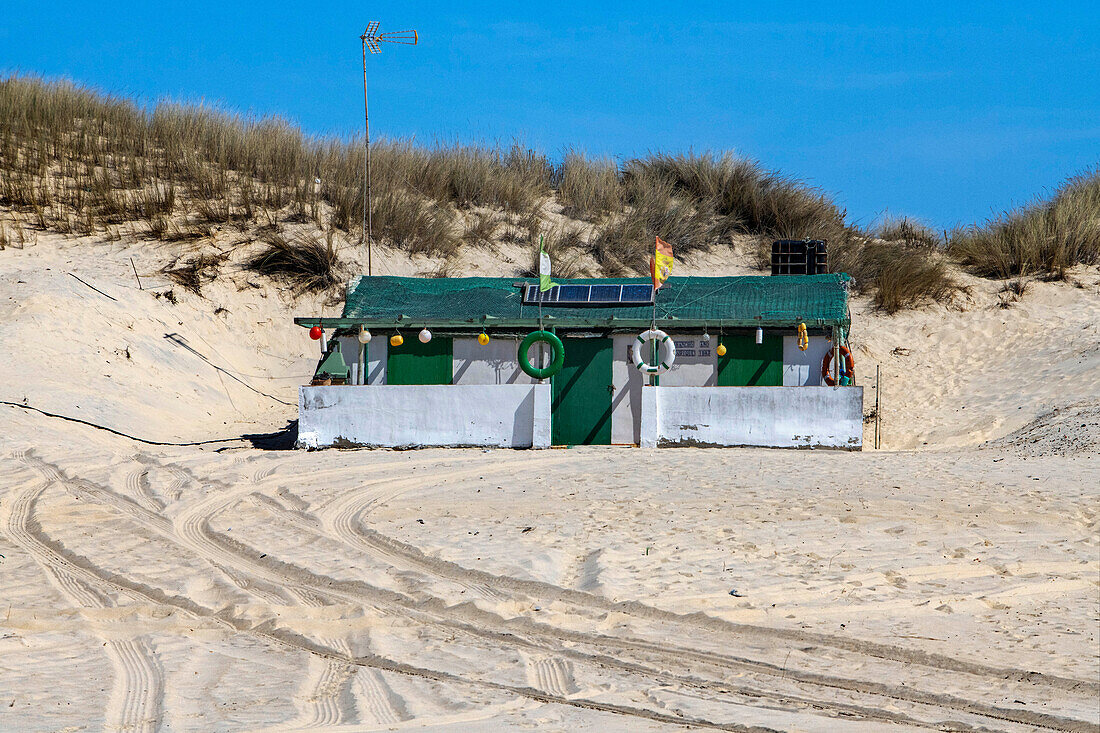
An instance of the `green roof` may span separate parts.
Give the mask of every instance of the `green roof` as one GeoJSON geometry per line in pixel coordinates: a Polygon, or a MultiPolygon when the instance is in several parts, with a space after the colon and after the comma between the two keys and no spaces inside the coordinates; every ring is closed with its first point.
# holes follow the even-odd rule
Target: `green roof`
{"type": "MultiPolygon", "coordinates": [[[[493,326],[527,328],[538,323],[539,306],[523,303],[523,285],[538,282],[529,278],[415,278],[384,276],[361,276],[349,282],[342,318],[296,317],[298,325],[337,328],[403,325],[460,330],[493,326]]],[[[679,325],[684,327],[723,326],[729,327],[790,326],[804,321],[810,327],[849,325],[847,273],[806,276],[671,277],[660,290],[656,299],[656,318],[659,326],[679,325]]],[[[654,306],[569,306],[543,305],[543,315],[546,326],[622,328],[632,330],[650,325],[654,306]]],[[[650,278],[597,278],[554,281],[559,284],[647,284],[650,278]]]]}

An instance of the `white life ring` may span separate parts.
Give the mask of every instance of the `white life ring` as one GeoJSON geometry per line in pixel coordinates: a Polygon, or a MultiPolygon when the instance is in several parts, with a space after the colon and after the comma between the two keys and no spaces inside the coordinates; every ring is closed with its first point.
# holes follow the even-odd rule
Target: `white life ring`
{"type": "Polygon", "coordinates": [[[666,333],[658,329],[650,329],[639,335],[633,349],[633,359],[635,367],[644,373],[660,375],[666,373],[674,364],[676,355],[675,344],[666,333]],[[647,343],[652,340],[656,340],[659,346],[664,348],[664,352],[656,366],[648,365],[642,353],[647,343]]]}

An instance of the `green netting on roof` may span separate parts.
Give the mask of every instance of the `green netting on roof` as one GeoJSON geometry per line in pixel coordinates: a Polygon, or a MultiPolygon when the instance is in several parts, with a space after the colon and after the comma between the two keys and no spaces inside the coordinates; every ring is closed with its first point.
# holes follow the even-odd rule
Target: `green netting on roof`
{"type": "MultiPolygon", "coordinates": [[[[679,321],[731,326],[788,325],[805,322],[809,325],[846,325],[848,321],[848,275],[843,273],[811,276],[672,277],[657,294],[656,315],[659,325],[679,321]]],[[[539,306],[523,303],[523,284],[538,282],[529,278],[413,278],[382,276],[362,277],[349,282],[342,321],[368,325],[402,324],[461,327],[500,324],[536,324],[539,306]]],[[[650,322],[653,306],[543,306],[544,322],[560,327],[593,325],[632,326],[650,322]]],[[[578,280],[556,280],[561,284],[646,284],[649,278],[598,278],[578,280]]],[[[299,324],[317,323],[317,319],[301,318],[299,324]]]]}

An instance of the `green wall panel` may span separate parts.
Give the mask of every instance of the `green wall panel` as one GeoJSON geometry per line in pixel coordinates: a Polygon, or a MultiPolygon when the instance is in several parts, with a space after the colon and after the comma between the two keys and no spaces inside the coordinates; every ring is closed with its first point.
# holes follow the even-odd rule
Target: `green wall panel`
{"type": "Polygon", "coordinates": [[[783,337],[779,334],[770,334],[765,332],[763,344],[755,344],[755,334],[741,334],[725,335],[720,338],[720,343],[726,347],[727,351],[725,355],[718,357],[718,371],[717,382],[718,386],[782,386],[783,372],[783,337]]]}
{"type": "Polygon", "coordinates": [[[386,383],[392,385],[414,385],[453,384],[453,339],[436,337],[426,344],[422,343],[415,337],[409,337],[400,347],[388,346],[386,383]]]}

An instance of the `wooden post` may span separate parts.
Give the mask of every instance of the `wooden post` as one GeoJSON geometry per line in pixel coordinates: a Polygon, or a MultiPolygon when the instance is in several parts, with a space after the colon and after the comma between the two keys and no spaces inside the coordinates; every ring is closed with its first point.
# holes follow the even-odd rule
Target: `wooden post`
{"type": "Polygon", "coordinates": [[[880,424],[881,420],[881,364],[876,365],[876,378],[875,423],[875,449],[878,450],[881,444],[880,436],[881,436],[880,424]]]}

